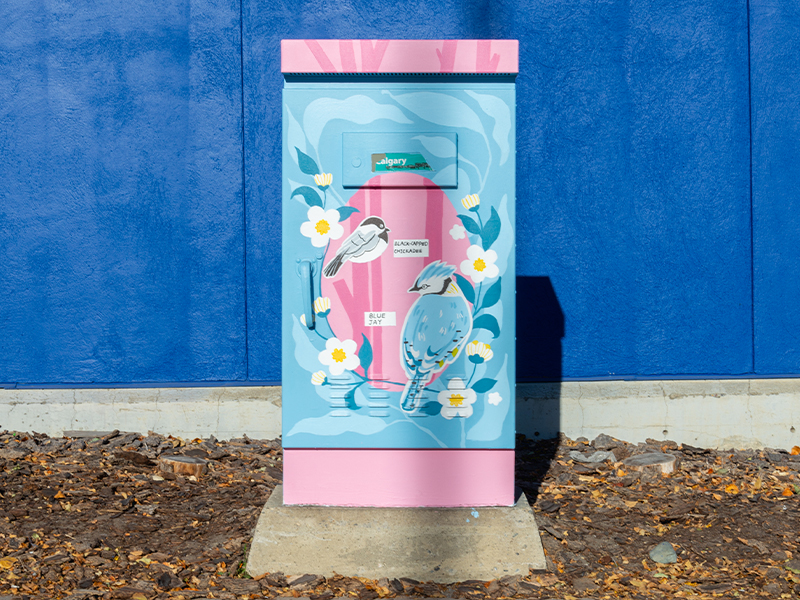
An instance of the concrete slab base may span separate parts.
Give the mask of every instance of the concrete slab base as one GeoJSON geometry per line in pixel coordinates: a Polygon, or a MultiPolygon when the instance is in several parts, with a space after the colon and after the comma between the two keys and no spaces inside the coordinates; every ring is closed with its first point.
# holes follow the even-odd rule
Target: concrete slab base
{"type": "Polygon", "coordinates": [[[527,575],[530,569],[545,570],[546,563],[538,530],[529,504],[523,493],[514,507],[468,508],[374,508],[287,506],[283,504],[282,487],[278,486],[268,500],[257,522],[247,563],[247,571],[253,578],[265,573],[282,572],[287,575],[305,574],[359,576],[374,579],[408,577],[421,581],[444,583],[468,580],[490,580],[510,575],[527,575]]]}

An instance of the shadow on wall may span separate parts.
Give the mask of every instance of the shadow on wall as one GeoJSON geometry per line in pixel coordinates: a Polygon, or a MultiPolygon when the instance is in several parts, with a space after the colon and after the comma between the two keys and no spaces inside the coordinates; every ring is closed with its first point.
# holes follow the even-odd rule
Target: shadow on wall
{"type": "Polygon", "coordinates": [[[517,445],[516,484],[524,491],[531,502],[535,502],[539,485],[545,475],[556,452],[560,420],[560,383],[562,375],[562,340],[565,330],[565,318],[549,277],[518,276],[517,281],[517,399],[517,445]]]}

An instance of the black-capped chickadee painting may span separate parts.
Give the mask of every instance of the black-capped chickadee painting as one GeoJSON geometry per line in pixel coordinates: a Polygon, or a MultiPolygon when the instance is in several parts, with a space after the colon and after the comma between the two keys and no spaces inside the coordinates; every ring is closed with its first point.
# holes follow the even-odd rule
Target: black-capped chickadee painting
{"type": "Polygon", "coordinates": [[[369,216],[363,220],[357,228],[344,240],[335,256],[328,263],[324,269],[324,275],[328,278],[334,277],[346,262],[363,263],[369,262],[379,257],[388,247],[388,234],[389,230],[381,217],[369,216]]]}

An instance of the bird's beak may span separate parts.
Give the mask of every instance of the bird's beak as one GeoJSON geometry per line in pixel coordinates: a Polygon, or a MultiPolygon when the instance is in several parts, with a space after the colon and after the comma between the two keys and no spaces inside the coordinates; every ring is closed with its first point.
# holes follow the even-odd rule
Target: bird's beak
{"type": "Polygon", "coordinates": [[[407,291],[410,292],[416,292],[420,290],[420,289],[415,282],[415,285],[407,291]]]}

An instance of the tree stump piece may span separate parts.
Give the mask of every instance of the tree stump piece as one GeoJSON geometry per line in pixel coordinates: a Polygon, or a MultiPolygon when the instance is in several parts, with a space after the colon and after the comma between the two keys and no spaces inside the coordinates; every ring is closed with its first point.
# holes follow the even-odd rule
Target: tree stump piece
{"type": "Polygon", "coordinates": [[[624,460],[623,464],[633,470],[646,472],[648,471],[663,474],[668,474],[675,471],[676,463],[676,458],[674,455],[662,453],[645,453],[632,456],[624,460]]]}
{"type": "Polygon", "coordinates": [[[165,473],[172,473],[178,475],[182,475],[200,477],[207,469],[207,461],[196,457],[175,455],[163,456],[159,458],[159,469],[165,473]]]}

